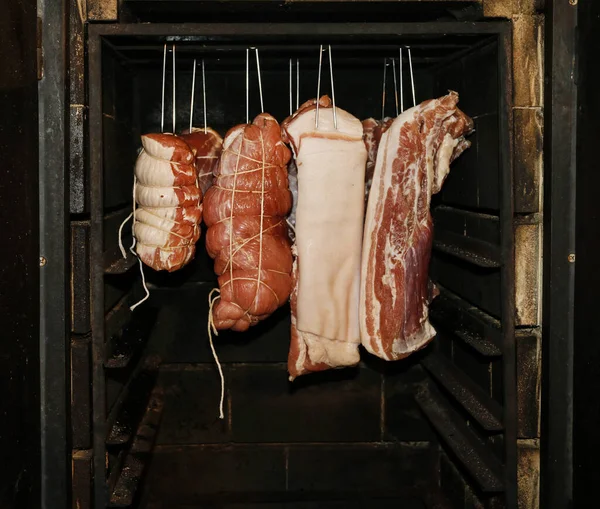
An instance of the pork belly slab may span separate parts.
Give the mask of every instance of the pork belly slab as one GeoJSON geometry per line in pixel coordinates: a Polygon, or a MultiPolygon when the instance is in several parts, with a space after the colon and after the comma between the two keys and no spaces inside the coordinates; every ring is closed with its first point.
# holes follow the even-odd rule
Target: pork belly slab
{"type": "Polygon", "coordinates": [[[319,101],[319,126],[315,128],[316,100],[309,101],[283,123],[284,132],[293,149],[298,175],[298,193],[295,223],[295,258],[293,274],[294,285],[291,298],[292,320],[291,344],[288,365],[291,379],[308,372],[357,364],[359,360],[360,331],[358,317],[361,249],[363,231],[364,201],[364,181],[367,153],[363,139],[363,129],[360,121],[344,110],[337,108],[337,130],[334,125],[332,103],[325,95],[319,101]]]}
{"type": "Polygon", "coordinates": [[[424,102],[397,117],[381,138],[366,213],[362,254],[360,308],[361,342],[368,351],[385,360],[401,359],[422,348],[434,337],[435,331],[428,319],[428,305],[437,292],[428,277],[428,268],[431,254],[433,229],[430,205],[432,195],[439,192],[449,172],[451,162],[471,145],[464,137],[473,130],[473,121],[457,108],[458,94],[452,91],[444,97],[424,102]]]}

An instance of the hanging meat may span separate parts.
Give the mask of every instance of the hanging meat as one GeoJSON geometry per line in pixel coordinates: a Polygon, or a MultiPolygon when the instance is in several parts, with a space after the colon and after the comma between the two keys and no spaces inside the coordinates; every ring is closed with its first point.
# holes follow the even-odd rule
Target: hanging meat
{"type": "Polygon", "coordinates": [[[473,121],[457,108],[458,94],[451,92],[440,99],[426,101],[400,115],[382,136],[379,146],[375,170],[366,213],[362,259],[360,320],[362,344],[370,352],[386,360],[401,359],[422,348],[434,337],[435,331],[428,320],[428,305],[437,292],[428,278],[428,269],[432,245],[433,226],[430,211],[431,196],[440,190],[453,161],[471,145],[464,137],[473,130],[473,121]]]}
{"type": "Polygon", "coordinates": [[[142,148],[135,164],[135,199],[137,203],[134,213],[133,233],[136,239],[136,250],[142,262],[156,270],[166,270],[170,272],[180,269],[194,257],[195,245],[200,235],[200,224],[202,217],[202,192],[198,186],[193,151],[183,139],[171,134],[149,134],[142,136],[142,148]]]}
{"type": "Polygon", "coordinates": [[[294,230],[296,221],[296,214],[298,195],[298,170],[296,165],[296,161],[292,159],[289,163],[288,168],[288,174],[289,188],[292,194],[292,207],[289,215],[287,220],[290,226],[291,224],[291,235],[295,238],[294,230]]]}
{"type": "Polygon", "coordinates": [[[390,117],[387,117],[381,121],[371,118],[362,121],[363,129],[363,137],[367,151],[368,156],[367,160],[365,176],[365,199],[368,199],[368,195],[371,187],[376,161],[377,152],[382,135],[390,126],[394,119],[390,117]]]}
{"type": "Polygon", "coordinates": [[[315,126],[316,100],[308,101],[282,124],[285,136],[292,146],[298,170],[298,197],[296,215],[296,234],[294,250],[294,287],[291,297],[292,325],[288,369],[291,380],[300,375],[331,368],[356,365],[360,358],[358,348],[360,341],[358,316],[360,265],[364,203],[364,182],[367,153],[363,139],[363,129],[360,121],[342,109],[336,107],[337,129],[334,124],[334,111],[330,98],[324,95],[319,101],[319,124],[315,126]]]}
{"type": "Polygon", "coordinates": [[[212,309],[212,320],[216,329],[229,329],[243,331],[267,317],[288,301],[291,290],[292,255],[285,217],[291,209],[292,197],[288,188],[287,165],[291,155],[281,138],[281,129],[277,121],[269,114],[257,115],[252,124],[238,125],[228,132],[223,143],[223,150],[216,168],[214,185],[207,191],[204,202],[204,220],[208,227],[206,243],[207,252],[215,260],[214,267],[221,292],[212,309]]]}
{"type": "Polygon", "coordinates": [[[187,130],[181,136],[195,152],[195,162],[198,179],[198,183],[203,195],[205,194],[208,189],[212,184],[213,176],[222,148],[223,141],[220,135],[215,131],[209,128],[192,128],[191,131],[187,130]]]}

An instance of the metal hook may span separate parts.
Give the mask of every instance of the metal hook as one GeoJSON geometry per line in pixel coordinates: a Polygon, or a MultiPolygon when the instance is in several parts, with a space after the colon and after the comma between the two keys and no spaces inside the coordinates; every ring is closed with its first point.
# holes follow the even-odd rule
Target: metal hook
{"type": "Polygon", "coordinates": [[[399,115],[398,94],[398,90],[396,74],[396,67],[395,60],[396,59],[392,58],[392,66],[394,82],[394,86],[395,106],[395,111],[397,117],[399,115]]]}
{"type": "Polygon", "coordinates": [[[248,125],[249,121],[249,50],[247,47],[246,52],[246,122],[248,125]]]}
{"type": "Polygon", "coordinates": [[[176,128],[175,120],[176,118],[176,78],[175,63],[176,59],[175,50],[175,43],[172,47],[173,57],[173,61],[172,92],[172,114],[173,130],[173,134],[175,134],[176,128]]]}
{"type": "MultiPolygon", "coordinates": [[[[329,64],[331,87],[332,98],[334,127],[337,131],[337,111],[335,99],[335,91],[333,73],[332,56],[331,45],[328,45],[329,60],[329,64]]],[[[319,117],[320,86],[321,82],[322,59],[323,49],[323,45],[320,45],[319,60],[318,80],[317,89],[317,99],[315,114],[315,129],[318,129],[319,117]]]]}
{"type": "Polygon", "coordinates": [[[315,129],[318,129],[319,117],[319,109],[320,95],[321,75],[322,63],[323,45],[320,45],[319,58],[318,74],[317,93],[316,98],[315,123],[315,129]]]}
{"type": "Polygon", "coordinates": [[[161,113],[161,133],[164,132],[164,124],[165,102],[165,91],[166,69],[167,43],[164,44],[163,61],[162,87],[161,113]]]}
{"type": "Polygon", "coordinates": [[[293,113],[293,95],[292,97],[293,89],[293,79],[292,64],[292,60],[290,57],[289,62],[289,115],[291,116],[293,113]]]}
{"type": "Polygon", "coordinates": [[[192,86],[191,93],[190,108],[190,112],[189,131],[191,134],[192,130],[193,122],[194,100],[195,90],[196,66],[196,59],[194,59],[193,63],[192,86]]]}
{"type": "Polygon", "coordinates": [[[329,52],[329,58],[330,76],[332,96],[333,109],[333,113],[334,127],[337,131],[337,111],[335,97],[335,91],[333,74],[332,59],[332,54],[331,45],[328,46],[329,52]]]}
{"type": "Polygon", "coordinates": [[[205,63],[203,58],[201,62],[202,68],[202,79],[203,101],[203,110],[204,130],[205,135],[207,132],[207,119],[206,96],[206,91],[205,68],[205,63]]]}
{"type": "Polygon", "coordinates": [[[255,50],[258,79],[259,89],[260,99],[261,109],[261,113],[264,113],[263,94],[262,89],[261,74],[260,67],[259,52],[258,48],[254,48],[255,50]]]}
{"type": "Polygon", "coordinates": [[[299,86],[300,80],[300,68],[299,59],[296,59],[296,110],[300,109],[299,108],[299,100],[300,90],[299,86]]]}
{"type": "Polygon", "coordinates": [[[416,106],[416,99],[415,88],[413,70],[412,60],[411,55],[411,51],[410,47],[407,47],[408,53],[409,65],[411,81],[412,91],[413,102],[413,106],[416,106]]]}
{"type": "Polygon", "coordinates": [[[400,47],[399,50],[399,71],[400,93],[400,108],[402,114],[404,111],[404,106],[403,77],[403,62],[402,47],[400,47]]]}
{"type": "Polygon", "coordinates": [[[384,58],[383,71],[383,75],[382,96],[382,104],[381,119],[383,120],[385,118],[385,114],[386,92],[386,88],[387,68],[388,64],[387,62],[387,58],[384,58]]]}

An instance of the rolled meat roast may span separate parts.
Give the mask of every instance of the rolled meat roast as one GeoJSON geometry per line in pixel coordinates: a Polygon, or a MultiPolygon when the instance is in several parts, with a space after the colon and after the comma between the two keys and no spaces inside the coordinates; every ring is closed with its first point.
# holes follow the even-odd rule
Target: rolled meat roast
{"type": "Polygon", "coordinates": [[[204,220],[208,228],[206,242],[207,253],[215,260],[214,269],[218,277],[220,294],[212,310],[212,320],[216,329],[229,329],[243,331],[267,317],[288,301],[292,286],[291,274],[292,268],[291,244],[287,232],[286,217],[291,208],[292,198],[288,188],[287,167],[291,154],[281,139],[281,129],[277,121],[270,115],[264,113],[257,116],[251,124],[238,125],[229,131],[224,140],[222,153],[214,172],[215,178],[213,186],[208,189],[204,201],[204,220]]]}
{"type": "Polygon", "coordinates": [[[194,257],[196,243],[200,235],[200,223],[202,219],[202,193],[198,185],[194,159],[194,152],[184,140],[177,136],[169,134],[149,134],[142,136],[142,148],[135,164],[135,198],[137,205],[134,214],[133,233],[136,239],[136,252],[144,263],[156,270],[176,271],[186,264],[194,257]]]}

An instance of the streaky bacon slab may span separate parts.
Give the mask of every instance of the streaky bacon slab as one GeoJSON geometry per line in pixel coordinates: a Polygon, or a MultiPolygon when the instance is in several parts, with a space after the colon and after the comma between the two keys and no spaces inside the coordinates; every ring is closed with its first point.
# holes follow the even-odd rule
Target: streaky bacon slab
{"type": "Polygon", "coordinates": [[[401,359],[422,348],[434,337],[435,331],[428,320],[428,305],[437,292],[428,277],[428,268],[431,254],[433,230],[430,208],[431,196],[439,191],[449,172],[451,162],[471,145],[464,137],[473,130],[473,121],[457,108],[458,94],[451,91],[447,96],[425,102],[408,110],[396,118],[381,138],[366,212],[361,273],[361,299],[360,312],[361,342],[368,351],[385,360],[401,359]]]}

